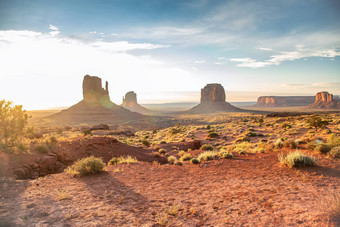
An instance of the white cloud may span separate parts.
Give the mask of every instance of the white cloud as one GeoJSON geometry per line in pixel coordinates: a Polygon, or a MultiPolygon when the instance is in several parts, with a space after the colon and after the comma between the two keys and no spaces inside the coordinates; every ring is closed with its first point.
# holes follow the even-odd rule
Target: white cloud
{"type": "Polygon", "coordinates": [[[205,60],[195,60],[194,63],[198,64],[202,64],[206,62],[205,60]]]}
{"type": "Polygon", "coordinates": [[[239,67],[258,68],[275,65],[279,65],[283,62],[296,60],[304,58],[316,57],[333,58],[337,56],[340,56],[340,52],[335,50],[336,49],[317,49],[305,48],[304,46],[300,45],[295,49],[297,50],[293,51],[284,51],[280,52],[280,54],[269,56],[271,57],[267,60],[263,61],[258,61],[254,59],[250,58],[231,58],[230,61],[235,62],[241,62],[235,66],[239,67]]]}
{"type": "Polygon", "coordinates": [[[49,29],[57,31],[58,29],[59,31],[58,27],[57,27],[53,25],[49,25],[49,29]]]}
{"type": "Polygon", "coordinates": [[[260,49],[258,50],[268,51],[272,51],[272,49],[270,48],[261,47],[257,49],[260,49]]]}
{"type": "Polygon", "coordinates": [[[91,31],[88,33],[92,34],[96,34],[98,32],[94,31],[91,31]]]}

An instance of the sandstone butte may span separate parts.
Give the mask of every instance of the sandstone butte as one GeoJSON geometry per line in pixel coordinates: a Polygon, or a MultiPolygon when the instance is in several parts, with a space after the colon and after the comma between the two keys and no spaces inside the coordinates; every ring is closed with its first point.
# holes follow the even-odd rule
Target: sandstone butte
{"type": "Polygon", "coordinates": [[[194,114],[208,113],[227,112],[239,112],[246,111],[236,107],[225,101],[226,98],[225,91],[222,85],[217,83],[211,83],[213,84],[208,84],[202,89],[201,90],[201,100],[200,104],[199,104],[188,111],[186,112],[194,114]]]}
{"type": "Polygon", "coordinates": [[[82,86],[83,92],[83,100],[74,105],[67,109],[55,114],[50,116],[49,118],[54,121],[61,123],[73,124],[84,123],[110,123],[115,121],[126,120],[130,120],[139,119],[143,117],[141,114],[132,112],[112,102],[110,99],[108,88],[108,82],[105,83],[105,90],[102,86],[102,81],[100,77],[86,75],[84,77],[82,86]]]}
{"type": "Polygon", "coordinates": [[[144,107],[139,104],[138,105],[137,98],[137,94],[133,91],[128,91],[123,98],[123,102],[121,106],[133,112],[136,112],[142,114],[149,114],[153,112],[144,107]]]}
{"type": "Polygon", "coordinates": [[[314,109],[340,109],[340,100],[338,99],[336,100],[333,96],[333,95],[325,91],[321,91],[323,92],[318,92],[315,97],[315,102],[312,104],[307,107],[309,108],[314,109]]]}

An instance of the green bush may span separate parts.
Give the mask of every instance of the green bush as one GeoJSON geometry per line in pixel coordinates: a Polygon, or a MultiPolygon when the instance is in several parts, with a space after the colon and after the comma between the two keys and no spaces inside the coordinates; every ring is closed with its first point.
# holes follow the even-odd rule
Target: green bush
{"type": "Polygon", "coordinates": [[[49,147],[45,144],[40,144],[36,146],[35,145],[35,150],[42,154],[47,154],[49,151],[49,147]]]}
{"type": "Polygon", "coordinates": [[[289,168],[296,167],[312,166],[316,165],[316,164],[313,158],[305,155],[299,151],[289,153],[286,157],[283,157],[283,154],[279,155],[279,160],[281,164],[284,164],[288,166],[289,168]]]}
{"type": "Polygon", "coordinates": [[[77,175],[82,176],[84,176],[97,173],[102,172],[105,165],[102,160],[101,158],[96,158],[93,156],[89,156],[91,157],[84,158],[78,161],[71,166],[66,169],[66,173],[68,173],[77,176],[77,175]]]}
{"type": "Polygon", "coordinates": [[[331,150],[331,146],[327,144],[321,144],[317,145],[314,149],[314,151],[316,151],[324,154],[329,152],[331,150]]]}
{"type": "Polygon", "coordinates": [[[198,164],[201,162],[196,158],[192,158],[190,161],[191,164],[198,164]]]}
{"type": "Polygon", "coordinates": [[[316,132],[318,129],[319,128],[324,128],[327,124],[328,126],[329,122],[325,120],[321,120],[323,119],[319,116],[313,116],[306,119],[306,124],[310,127],[314,127],[316,132]]]}
{"type": "Polygon", "coordinates": [[[227,159],[228,158],[232,158],[233,156],[233,154],[232,153],[225,150],[223,150],[219,152],[219,156],[222,158],[227,159]]]}
{"type": "Polygon", "coordinates": [[[119,161],[118,158],[114,157],[113,158],[109,160],[108,165],[114,165],[118,164],[119,161]]]}
{"type": "Polygon", "coordinates": [[[189,153],[187,153],[183,155],[180,159],[180,161],[192,160],[190,159],[192,159],[192,155],[189,153]]]}
{"type": "Polygon", "coordinates": [[[336,146],[338,147],[333,147],[329,153],[330,156],[334,158],[340,158],[340,146],[336,146]]]}
{"type": "Polygon", "coordinates": [[[198,159],[201,163],[201,161],[205,161],[210,160],[218,159],[218,157],[219,157],[217,152],[213,151],[207,151],[202,153],[198,156],[197,160],[198,159]]]}
{"type": "Polygon", "coordinates": [[[201,146],[201,150],[211,151],[215,149],[214,148],[213,146],[208,144],[205,144],[201,146]]]}

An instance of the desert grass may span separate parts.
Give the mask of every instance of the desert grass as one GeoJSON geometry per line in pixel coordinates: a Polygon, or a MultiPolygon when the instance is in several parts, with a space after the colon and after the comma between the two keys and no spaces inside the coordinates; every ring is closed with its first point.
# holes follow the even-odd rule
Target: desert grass
{"type": "Polygon", "coordinates": [[[74,176],[84,176],[97,173],[102,172],[104,167],[105,167],[105,163],[103,162],[101,158],[97,158],[93,156],[89,156],[91,157],[84,158],[78,161],[71,166],[66,169],[66,173],[71,174],[74,176]]]}
{"type": "Polygon", "coordinates": [[[304,155],[304,154],[297,150],[297,151],[289,153],[287,156],[282,155],[284,154],[279,154],[278,157],[281,164],[286,165],[290,168],[297,167],[312,166],[316,165],[314,158],[304,155]]]}

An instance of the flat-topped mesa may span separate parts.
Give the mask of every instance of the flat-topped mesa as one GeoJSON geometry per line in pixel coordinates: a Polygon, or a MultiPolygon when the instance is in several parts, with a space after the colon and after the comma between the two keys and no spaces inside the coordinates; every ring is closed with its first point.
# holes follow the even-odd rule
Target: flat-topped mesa
{"type": "Polygon", "coordinates": [[[110,101],[110,99],[108,89],[108,83],[106,80],[105,89],[102,86],[102,81],[100,77],[85,75],[87,76],[84,76],[82,88],[83,88],[83,100],[87,103],[101,103],[110,101]]]}
{"type": "Polygon", "coordinates": [[[123,101],[122,106],[125,108],[130,107],[130,108],[134,107],[137,103],[137,96],[135,92],[134,91],[130,91],[125,94],[125,97],[123,97],[123,101]]]}
{"type": "Polygon", "coordinates": [[[333,95],[325,91],[321,91],[323,92],[318,92],[315,97],[315,102],[309,106],[308,107],[308,108],[327,109],[340,109],[340,101],[339,101],[333,97],[333,95]]]}
{"type": "Polygon", "coordinates": [[[334,96],[326,91],[321,91],[323,92],[318,92],[315,97],[315,103],[320,102],[332,102],[334,101],[333,97],[334,96]]]}
{"type": "Polygon", "coordinates": [[[225,102],[226,97],[225,92],[225,91],[222,85],[217,83],[211,83],[213,84],[208,84],[202,89],[201,90],[201,103],[220,102],[225,102]]]}
{"type": "Polygon", "coordinates": [[[254,106],[261,107],[280,107],[299,106],[305,106],[309,105],[313,103],[315,98],[314,96],[260,96],[257,101],[256,105],[254,106]]]}

